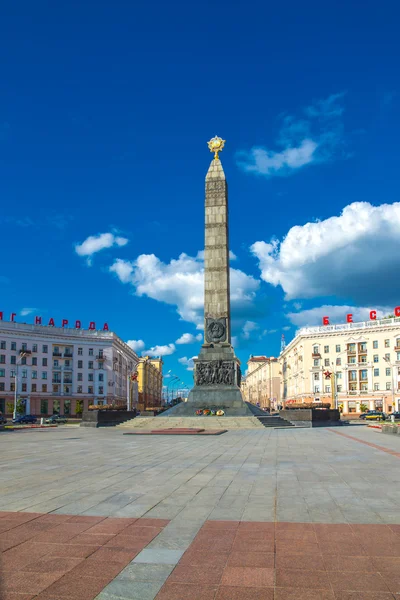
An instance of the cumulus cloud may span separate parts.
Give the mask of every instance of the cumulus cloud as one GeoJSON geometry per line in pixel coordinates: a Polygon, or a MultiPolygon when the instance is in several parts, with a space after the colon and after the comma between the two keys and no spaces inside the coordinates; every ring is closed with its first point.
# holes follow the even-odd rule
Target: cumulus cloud
{"type": "Polygon", "coordinates": [[[147,350],[142,351],[142,356],[147,356],[154,357],[165,356],[173,354],[176,350],[175,344],[171,343],[170,344],[164,345],[157,345],[147,350]]]}
{"type": "Polygon", "coordinates": [[[75,250],[78,255],[81,256],[87,257],[87,263],[90,267],[92,263],[92,256],[96,253],[104,249],[113,247],[114,246],[120,247],[124,246],[128,243],[128,239],[124,238],[113,233],[102,233],[94,236],[90,236],[80,244],[75,244],[75,250]]]}
{"type": "Polygon", "coordinates": [[[186,370],[191,371],[193,371],[194,367],[194,364],[193,359],[197,358],[197,356],[194,356],[190,358],[189,358],[185,356],[183,357],[178,359],[178,362],[182,365],[186,367],[186,370]]]}
{"type": "Polygon", "coordinates": [[[329,161],[341,152],[343,144],[343,126],[340,118],[344,110],[342,103],[344,93],[339,93],[322,100],[317,100],[311,105],[304,108],[303,112],[306,118],[296,118],[290,115],[284,116],[276,143],[279,149],[271,150],[265,147],[254,147],[249,150],[240,151],[237,156],[237,165],[245,171],[268,177],[275,176],[287,176],[307,165],[329,161]]]}
{"type": "MultiPolygon", "coordinates": [[[[181,319],[196,325],[198,329],[203,329],[204,290],[204,264],[201,252],[195,258],[182,253],[177,259],[173,259],[168,263],[163,262],[153,254],[142,254],[134,261],[116,260],[110,269],[122,282],[131,284],[134,288],[136,296],[145,296],[175,306],[181,319]]],[[[240,270],[231,268],[230,272],[232,313],[239,319],[254,309],[255,296],[260,284],[256,279],[240,270]]]]}
{"type": "Polygon", "coordinates": [[[38,310],[36,309],[38,308],[24,308],[20,311],[20,315],[22,316],[26,316],[31,314],[38,310]]]}
{"type": "Polygon", "coordinates": [[[139,352],[145,348],[145,344],[143,340],[129,340],[126,343],[133,351],[138,352],[139,352]]]}
{"type": "Polygon", "coordinates": [[[356,202],[345,207],[341,215],[291,228],[282,241],[276,240],[269,242],[260,241],[253,244],[250,251],[258,258],[262,279],[275,286],[281,286],[285,293],[287,299],[310,298],[336,296],[346,301],[350,297],[355,304],[364,305],[368,303],[380,304],[384,293],[385,303],[398,303],[400,292],[400,280],[395,275],[400,269],[400,203],[386,204],[374,206],[366,202],[356,202]]]}
{"type": "Polygon", "coordinates": [[[242,329],[242,337],[245,339],[249,339],[251,335],[251,333],[258,330],[259,326],[256,322],[252,321],[246,321],[242,329]]]}
{"type": "Polygon", "coordinates": [[[178,345],[191,344],[202,340],[203,337],[201,333],[200,333],[195,336],[193,334],[189,333],[188,333],[181,334],[183,335],[174,342],[178,345]]]}
{"type": "Polygon", "coordinates": [[[325,305],[317,307],[299,312],[293,312],[286,315],[293,324],[299,327],[314,326],[321,326],[323,317],[328,315],[330,324],[341,323],[346,323],[346,314],[352,314],[353,322],[369,321],[370,317],[370,310],[376,310],[378,319],[389,314],[393,311],[393,307],[380,306],[380,307],[375,306],[367,307],[363,306],[337,305],[325,305]]]}

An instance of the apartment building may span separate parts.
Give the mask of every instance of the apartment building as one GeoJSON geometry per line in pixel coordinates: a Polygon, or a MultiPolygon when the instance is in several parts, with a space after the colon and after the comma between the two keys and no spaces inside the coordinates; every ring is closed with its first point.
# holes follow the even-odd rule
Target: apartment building
{"type": "Polygon", "coordinates": [[[250,402],[263,408],[271,408],[275,409],[280,405],[281,387],[281,366],[278,358],[262,356],[255,356],[251,355],[247,363],[247,373],[241,385],[242,394],[245,400],[250,402]]]}
{"type": "Polygon", "coordinates": [[[139,361],[137,354],[112,331],[62,328],[13,322],[0,321],[0,412],[9,414],[16,395],[18,400],[22,400],[26,413],[44,417],[55,413],[70,415],[76,414],[77,405],[86,410],[89,404],[102,404],[114,402],[127,402],[129,392],[132,407],[137,401],[137,385],[131,382],[131,375],[136,372],[139,361]]]}
{"type": "Polygon", "coordinates": [[[382,409],[385,413],[400,409],[400,317],[365,322],[302,328],[281,353],[280,360],[282,374],[281,385],[282,400],[286,403],[312,401],[329,401],[342,409],[344,414],[361,412],[360,406],[364,404],[370,409],[382,409]]]}
{"type": "Polygon", "coordinates": [[[161,358],[153,358],[145,355],[144,357],[140,358],[138,366],[138,409],[142,411],[158,409],[162,407],[162,391],[163,373],[162,375],[163,362],[161,358]]]}

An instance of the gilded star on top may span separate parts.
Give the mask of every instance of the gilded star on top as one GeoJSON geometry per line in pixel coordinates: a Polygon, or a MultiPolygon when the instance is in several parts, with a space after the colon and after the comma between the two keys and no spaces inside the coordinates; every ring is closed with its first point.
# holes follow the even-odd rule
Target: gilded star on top
{"type": "Polygon", "coordinates": [[[219,159],[219,154],[223,149],[225,144],[225,140],[224,140],[218,136],[214,136],[208,143],[208,145],[210,152],[214,152],[214,159],[219,159]]]}

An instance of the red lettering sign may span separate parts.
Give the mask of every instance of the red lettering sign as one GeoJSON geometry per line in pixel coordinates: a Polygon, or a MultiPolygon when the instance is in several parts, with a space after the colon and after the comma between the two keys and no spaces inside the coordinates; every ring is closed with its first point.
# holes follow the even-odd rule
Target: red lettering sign
{"type": "Polygon", "coordinates": [[[64,327],[68,325],[68,320],[64,319],[62,321],[62,327],[64,327]]]}
{"type": "Polygon", "coordinates": [[[371,310],[373,311],[370,311],[370,320],[376,320],[377,316],[377,314],[375,310],[371,310]]]}
{"type": "Polygon", "coordinates": [[[55,327],[53,326],[55,326],[54,319],[52,318],[50,318],[48,325],[51,326],[55,327]]]}
{"type": "Polygon", "coordinates": [[[400,307],[398,306],[399,307],[395,307],[394,312],[395,316],[398,317],[400,316],[400,307]]]}
{"type": "Polygon", "coordinates": [[[95,322],[90,322],[89,326],[89,330],[94,330],[96,329],[95,324],[95,322]]]}
{"type": "Polygon", "coordinates": [[[323,321],[323,325],[329,325],[329,317],[325,316],[324,316],[322,320],[323,321]]]}
{"type": "Polygon", "coordinates": [[[41,325],[42,321],[42,317],[38,316],[35,316],[35,324],[37,325],[41,325]]]}
{"type": "MultiPolygon", "coordinates": [[[[42,325],[42,316],[34,316],[34,325],[42,325]]],[[[68,323],[69,323],[68,319],[62,319],[61,325],[62,329],[68,327],[68,323]]],[[[16,322],[17,313],[14,312],[10,314],[10,322],[16,322]]],[[[82,329],[82,322],[79,320],[75,320],[75,329],[82,329]]],[[[90,330],[96,330],[96,324],[94,321],[90,321],[88,328],[90,330]]],[[[50,318],[47,326],[56,327],[54,318],[50,318]]],[[[109,326],[106,321],[103,326],[103,331],[109,331],[109,326]]],[[[0,321],[3,321],[4,317],[4,312],[0,310],[0,321]]],[[[400,312],[400,307],[398,309],[400,312]]],[[[328,319],[327,317],[323,319],[328,319]]]]}
{"type": "Polygon", "coordinates": [[[109,327],[107,323],[104,323],[103,330],[105,331],[109,331],[109,327]]]}
{"type": "Polygon", "coordinates": [[[75,327],[76,329],[80,329],[81,327],[81,322],[82,321],[78,320],[75,323],[75,327]]]}
{"type": "Polygon", "coordinates": [[[0,312],[0,320],[3,320],[3,312],[0,312]]]}
{"type": "Polygon", "coordinates": [[[11,313],[11,316],[10,321],[13,322],[14,322],[15,319],[14,318],[16,315],[16,313],[11,313]]]}
{"type": "Polygon", "coordinates": [[[353,321],[353,315],[351,314],[347,314],[346,317],[348,323],[352,323],[353,321]]]}

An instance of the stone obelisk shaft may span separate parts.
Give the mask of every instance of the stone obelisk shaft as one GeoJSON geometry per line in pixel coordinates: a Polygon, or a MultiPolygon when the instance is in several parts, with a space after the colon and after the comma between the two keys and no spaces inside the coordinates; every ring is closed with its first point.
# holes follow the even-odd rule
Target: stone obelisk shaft
{"type": "Polygon", "coordinates": [[[217,341],[230,343],[231,339],[230,314],[230,291],[229,258],[228,203],[227,183],[220,159],[213,158],[206,176],[205,195],[205,252],[204,256],[205,278],[204,304],[205,334],[205,342],[217,341]],[[212,322],[217,322],[216,338],[207,333],[212,322]],[[218,323],[224,327],[224,333],[218,339],[218,323]]]}

